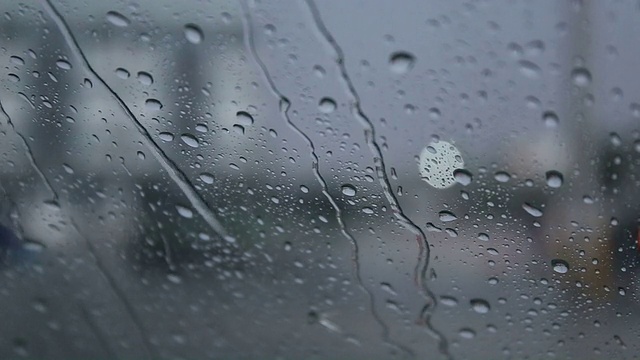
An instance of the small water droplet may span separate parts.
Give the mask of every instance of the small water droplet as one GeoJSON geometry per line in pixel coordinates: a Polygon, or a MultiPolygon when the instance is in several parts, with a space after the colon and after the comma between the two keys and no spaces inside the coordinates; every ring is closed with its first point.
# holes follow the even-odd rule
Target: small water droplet
{"type": "Polygon", "coordinates": [[[114,25],[118,27],[125,27],[129,25],[130,24],[130,20],[128,18],[121,14],[115,11],[111,11],[107,12],[106,17],[107,21],[114,25]]]}
{"type": "Polygon", "coordinates": [[[202,133],[206,133],[208,131],[208,127],[204,124],[198,124],[195,126],[195,130],[202,133]]]}
{"type": "Polygon", "coordinates": [[[189,208],[181,205],[177,205],[175,206],[178,213],[185,218],[189,219],[193,217],[193,211],[189,208]]]}
{"type": "Polygon", "coordinates": [[[327,114],[332,112],[335,111],[337,105],[333,99],[326,97],[321,99],[318,106],[320,111],[327,114]]]}
{"type": "Polygon", "coordinates": [[[456,220],[457,220],[457,216],[451,212],[449,211],[444,210],[439,212],[439,217],[440,221],[445,222],[450,222],[456,220]]]}
{"type": "Polygon", "coordinates": [[[543,214],[543,212],[539,209],[525,202],[526,203],[523,203],[522,207],[526,212],[535,217],[541,217],[543,214]]]}
{"type": "Polygon", "coordinates": [[[572,71],[571,75],[573,82],[576,86],[582,87],[586,87],[590,84],[592,79],[591,74],[586,68],[577,68],[572,71]]]}
{"type": "Polygon", "coordinates": [[[476,333],[472,329],[466,328],[464,328],[459,331],[459,336],[465,339],[472,339],[475,337],[476,333]]]}
{"type": "Polygon", "coordinates": [[[204,183],[209,184],[213,184],[214,180],[214,176],[212,174],[208,173],[202,173],[201,175],[200,173],[200,178],[204,183]]]}
{"type": "Polygon", "coordinates": [[[484,241],[489,241],[490,238],[488,234],[484,233],[479,233],[477,237],[479,240],[484,241]]]}
{"type": "Polygon", "coordinates": [[[470,299],[470,304],[473,310],[477,313],[481,314],[485,314],[489,312],[490,311],[490,307],[489,303],[485,300],[481,299],[472,299],[471,301],[470,299]]]}
{"type": "Polygon", "coordinates": [[[341,189],[342,193],[347,196],[352,197],[356,195],[356,189],[353,185],[347,184],[346,184],[341,187],[341,189]]]}
{"type": "Polygon", "coordinates": [[[163,106],[161,102],[156,99],[147,99],[145,102],[145,106],[147,110],[152,111],[159,111],[163,106]]]}
{"type": "Polygon", "coordinates": [[[567,273],[569,270],[569,265],[565,260],[559,259],[555,259],[551,261],[552,266],[554,271],[561,274],[567,273]]]}
{"type": "Polygon", "coordinates": [[[536,64],[530,61],[525,60],[521,60],[518,64],[519,64],[521,73],[527,77],[532,79],[536,79],[540,77],[542,73],[542,69],[536,64]]]}
{"type": "Polygon", "coordinates": [[[562,186],[563,182],[563,176],[560,172],[553,170],[551,170],[546,172],[546,182],[549,187],[554,188],[558,188],[562,186]]]}
{"type": "Polygon", "coordinates": [[[390,68],[393,73],[400,74],[404,74],[410,71],[413,67],[415,63],[415,56],[409,52],[399,51],[400,52],[395,52],[391,54],[389,62],[390,62],[390,68]]]}
{"type": "Polygon", "coordinates": [[[204,37],[203,33],[199,26],[198,26],[194,24],[188,24],[184,26],[184,33],[186,38],[189,42],[193,44],[197,44],[201,43],[204,37]]]}
{"type": "Polygon", "coordinates": [[[67,164],[65,163],[66,164],[62,164],[64,171],[69,174],[73,174],[74,172],[73,168],[67,164]]]}
{"type": "Polygon", "coordinates": [[[199,143],[198,141],[193,135],[185,133],[181,135],[181,140],[187,145],[193,148],[197,148],[199,147],[199,143]]]}
{"type": "Polygon", "coordinates": [[[453,307],[457,305],[458,304],[458,300],[454,297],[450,296],[441,296],[440,298],[440,302],[441,304],[446,306],[453,307]]]}

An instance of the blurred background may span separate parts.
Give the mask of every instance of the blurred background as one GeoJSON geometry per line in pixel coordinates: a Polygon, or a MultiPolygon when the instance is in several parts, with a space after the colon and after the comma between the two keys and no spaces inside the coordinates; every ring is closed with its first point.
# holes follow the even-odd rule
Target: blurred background
{"type": "Polygon", "coordinates": [[[0,309],[0,358],[70,359],[421,358],[437,359],[632,358],[640,351],[634,340],[639,334],[637,266],[640,240],[640,84],[636,69],[640,55],[640,6],[637,1],[350,1],[346,2],[264,1],[98,1],[46,0],[25,3],[0,0],[0,309]]]}

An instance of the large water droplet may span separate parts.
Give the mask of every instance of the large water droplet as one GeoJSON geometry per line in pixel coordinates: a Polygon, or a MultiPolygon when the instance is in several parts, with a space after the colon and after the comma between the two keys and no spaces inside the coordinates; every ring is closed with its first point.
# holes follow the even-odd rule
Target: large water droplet
{"type": "Polygon", "coordinates": [[[193,211],[189,208],[184,206],[178,205],[175,206],[178,213],[185,218],[187,218],[189,219],[193,217],[193,211]]]}
{"type": "Polygon", "coordinates": [[[478,313],[483,314],[488,313],[490,309],[490,305],[489,304],[486,300],[480,299],[473,299],[469,302],[473,310],[478,313]]]}
{"type": "Polygon", "coordinates": [[[474,330],[468,328],[464,328],[459,331],[459,336],[465,339],[472,339],[474,338],[476,334],[474,330]]]}
{"type": "Polygon", "coordinates": [[[57,68],[58,67],[64,70],[68,70],[72,68],[71,64],[66,60],[62,59],[60,59],[56,61],[57,68]]]}
{"type": "Polygon", "coordinates": [[[443,189],[447,188],[455,184],[457,180],[454,176],[454,171],[464,167],[464,162],[460,153],[455,146],[445,141],[438,141],[431,143],[423,149],[420,155],[419,171],[422,179],[434,188],[443,189]]]}
{"type": "Polygon", "coordinates": [[[109,11],[106,15],[106,17],[107,21],[114,25],[118,27],[125,27],[129,25],[130,24],[130,20],[128,18],[121,14],[115,11],[109,11]]]}
{"type": "Polygon", "coordinates": [[[158,135],[161,140],[169,142],[174,140],[174,136],[172,133],[168,132],[162,132],[158,134],[158,135]]]}
{"type": "Polygon", "coordinates": [[[117,68],[115,71],[116,75],[120,78],[123,79],[127,79],[131,76],[130,75],[129,71],[123,68],[117,68]]]}
{"type": "Polygon", "coordinates": [[[546,182],[549,187],[554,188],[558,188],[562,186],[563,182],[563,176],[559,171],[553,170],[551,170],[546,172],[546,182]]]}
{"type": "Polygon", "coordinates": [[[209,184],[213,184],[214,180],[214,176],[212,174],[208,173],[202,173],[201,175],[200,173],[200,178],[204,183],[209,184]]]}
{"type": "Polygon", "coordinates": [[[528,203],[523,203],[522,207],[526,212],[535,217],[541,217],[543,214],[543,212],[539,209],[533,206],[528,203]]]}
{"type": "Polygon", "coordinates": [[[247,112],[243,111],[239,111],[236,113],[236,117],[239,124],[245,126],[249,126],[253,124],[254,122],[254,118],[247,112]]]}
{"type": "Polygon", "coordinates": [[[318,106],[320,111],[324,113],[332,113],[336,108],[336,104],[334,100],[330,98],[326,97],[321,99],[318,106]]]}
{"type": "Polygon", "coordinates": [[[591,82],[592,79],[591,74],[586,68],[577,68],[572,71],[571,75],[573,82],[576,86],[583,87],[588,86],[591,82]]]}
{"type": "Polygon", "coordinates": [[[457,216],[451,212],[449,211],[444,210],[439,212],[439,217],[440,221],[445,222],[450,222],[456,220],[457,220],[457,216]]]}
{"type": "Polygon", "coordinates": [[[543,113],[542,118],[544,123],[546,127],[550,128],[554,128],[558,126],[559,122],[559,119],[556,113],[552,111],[547,111],[543,113]]]}
{"type": "Polygon", "coordinates": [[[202,31],[199,26],[198,26],[194,24],[188,24],[184,26],[184,33],[186,38],[189,42],[193,44],[197,44],[201,43],[204,37],[202,31]]]}
{"type": "Polygon", "coordinates": [[[400,74],[405,74],[413,68],[415,61],[415,56],[407,52],[401,51],[399,52],[395,52],[391,54],[389,62],[390,62],[390,68],[393,73],[400,74]]]}
{"type": "Polygon", "coordinates": [[[153,78],[149,73],[142,71],[141,71],[137,73],[137,78],[140,83],[147,86],[153,84],[153,78]]]}
{"type": "Polygon", "coordinates": [[[161,109],[162,109],[163,106],[161,102],[156,99],[147,99],[145,102],[145,106],[147,110],[152,111],[157,111],[161,109]]]}
{"type": "Polygon", "coordinates": [[[356,189],[353,185],[347,184],[346,184],[342,186],[341,190],[344,195],[352,197],[356,195],[356,189]]]}
{"type": "Polygon", "coordinates": [[[181,140],[187,145],[193,148],[197,148],[199,147],[199,143],[198,141],[193,135],[185,133],[181,135],[181,140]]]}
{"type": "Polygon", "coordinates": [[[507,182],[511,179],[511,175],[509,173],[502,171],[500,171],[495,173],[494,177],[496,181],[503,183],[507,182]]]}
{"type": "Polygon", "coordinates": [[[569,270],[569,265],[565,260],[559,259],[553,259],[551,262],[553,269],[555,272],[563,274],[568,272],[569,270]]]}
{"type": "Polygon", "coordinates": [[[472,174],[468,170],[462,169],[456,169],[453,174],[456,181],[460,184],[464,186],[468,185],[472,182],[473,178],[472,174]]]}

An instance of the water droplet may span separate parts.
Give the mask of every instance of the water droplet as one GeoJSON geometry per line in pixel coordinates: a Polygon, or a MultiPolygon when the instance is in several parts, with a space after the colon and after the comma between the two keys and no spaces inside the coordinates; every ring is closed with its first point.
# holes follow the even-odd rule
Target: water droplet
{"type": "Polygon", "coordinates": [[[234,124],[232,127],[235,132],[239,134],[244,135],[245,131],[245,130],[244,126],[238,124],[234,124]]]}
{"type": "Polygon", "coordinates": [[[140,160],[145,160],[146,156],[143,151],[137,151],[137,155],[140,160]]]}
{"type": "Polygon", "coordinates": [[[453,174],[456,181],[460,184],[464,186],[468,185],[472,182],[473,178],[472,174],[468,170],[462,169],[456,169],[453,174]]]}
{"type": "Polygon", "coordinates": [[[352,197],[356,195],[356,188],[352,185],[346,184],[342,186],[341,190],[344,195],[352,197]]]}
{"type": "Polygon", "coordinates": [[[175,206],[178,213],[185,218],[189,219],[193,217],[193,211],[189,208],[184,206],[178,205],[175,206]]]}
{"type": "Polygon", "coordinates": [[[490,238],[488,234],[484,233],[479,233],[477,237],[479,240],[484,241],[489,241],[490,238]]]}
{"type": "Polygon", "coordinates": [[[168,132],[162,132],[158,135],[161,140],[169,142],[174,140],[174,136],[172,133],[168,132]]]}
{"type": "Polygon", "coordinates": [[[520,60],[519,63],[521,73],[527,77],[532,79],[536,79],[540,77],[542,73],[542,71],[540,67],[534,63],[530,61],[524,60],[520,60]]]}
{"type": "Polygon", "coordinates": [[[449,211],[444,210],[439,212],[439,217],[440,221],[445,222],[449,222],[457,220],[457,216],[451,212],[449,211]]]}
{"type": "Polygon", "coordinates": [[[552,266],[554,271],[561,274],[567,273],[569,269],[569,264],[565,261],[561,259],[555,259],[551,261],[552,266]]]}
{"type": "Polygon", "coordinates": [[[182,279],[179,275],[175,274],[168,274],[167,277],[167,279],[171,282],[175,284],[179,284],[182,283],[182,279]]]}
{"type": "Polygon", "coordinates": [[[434,188],[443,189],[450,187],[456,183],[456,179],[453,172],[464,167],[464,161],[458,149],[453,145],[445,141],[437,141],[431,143],[423,149],[420,155],[419,169],[421,178],[434,188]]]}
{"type": "Polygon", "coordinates": [[[492,248],[487,248],[487,252],[491,255],[498,255],[499,253],[496,249],[492,248]]]}
{"type": "Polygon", "coordinates": [[[554,188],[558,188],[562,186],[563,182],[563,176],[560,172],[553,170],[551,170],[546,172],[546,182],[549,187],[554,188]]]}
{"type": "Polygon", "coordinates": [[[572,71],[571,75],[573,82],[576,86],[583,87],[588,86],[591,82],[592,79],[591,74],[586,68],[577,68],[572,71]]]}
{"type": "Polygon", "coordinates": [[[404,74],[411,70],[415,63],[415,56],[407,52],[402,51],[398,52],[391,53],[390,60],[390,68],[393,73],[400,74],[404,74]]]}
{"type": "Polygon", "coordinates": [[[195,130],[202,133],[206,133],[208,131],[208,127],[204,124],[198,124],[195,126],[195,130]]]}
{"type": "Polygon", "coordinates": [[[73,174],[74,172],[73,168],[69,165],[65,163],[66,164],[62,164],[64,171],[68,174],[73,174]]]}
{"type": "Polygon", "coordinates": [[[533,206],[528,203],[523,203],[522,207],[526,212],[535,217],[541,217],[543,214],[543,212],[539,209],[533,206]]]}
{"type": "Polygon", "coordinates": [[[198,141],[193,135],[185,133],[181,135],[181,140],[187,145],[193,148],[197,148],[199,147],[199,143],[198,141]]]}
{"type": "Polygon", "coordinates": [[[236,113],[236,117],[239,124],[245,126],[249,126],[253,124],[254,122],[254,118],[247,112],[243,111],[239,111],[236,113]]]}
{"type": "Polygon", "coordinates": [[[204,183],[209,184],[213,184],[214,180],[214,176],[212,174],[208,173],[202,173],[201,175],[200,173],[200,178],[204,183]]]}
{"type": "Polygon", "coordinates": [[[332,112],[335,111],[337,105],[333,99],[326,97],[321,99],[318,106],[320,111],[327,114],[332,112]]]}
{"type": "Polygon", "coordinates": [[[20,81],[20,79],[18,75],[11,73],[9,75],[8,73],[8,78],[10,81],[15,83],[20,81]]]}
{"type": "Polygon", "coordinates": [[[455,306],[458,304],[458,300],[455,298],[451,296],[441,296],[440,299],[440,303],[443,305],[451,307],[455,306]]]}
{"type": "Polygon", "coordinates": [[[16,65],[24,65],[25,63],[23,59],[21,57],[17,56],[11,56],[10,58],[10,62],[16,65]]]}
{"type": "Polygon", "coordinates": [[[152,111],[157,111],[161,109],[162,109],[163,105],[162,106],[161,102],[156,99],[147,99],[145,102],[145,106],[147,110],[152,111]]]}
{"type": "Polygon", "coordinates": [[[186,38],[189,42],[193,44],[197,44],[201,43],[204,37],[201,28],[194,24],[188,24],[184,26],[184,33],[186,38]]]}
{"type": "Polygon", "coordinates": [[[499,171],[494,174],[494,177],[496,181],[503,183],[507,182],[511,179],[511,175],[508,173],[503,171],[499,171]]]}
{"type": "Polygon", "coordinates": [[[128,18],[121,14],[115,11],[111,11],[107,12],[106,17],[107,21],[114,25],[118,27],[125,27],[129,25],[130,24],[130,20],[128,18]]]}
{"type": "Polygon", "coordinates": [[[470,304],[473,310],[477,313],[481,314],[485,314],[489,312],[490,311],[490,307],[489,303],[485,300],[481,299],[472,299],[471,301],[470,299],[470,304]]]}
{"type": "Polygon", "coordinates": [[[129,71],[123,68],[117,68],[115,71],[116,75],[120,78],[123,79],[127,79],[131,76],[130,75],[129,71]]]}
{"type": "Polygon", "coordinates": [[[558,126],[559,122],[559,119],[556,113],[552,111],[547,111],[543,113],[542,118],[544,123],[546,127],[550,128],[554,128],[558,126]]]}
{"type": "Polygon", "coordinates": [[[472,339],[475,337],[476,333],[472,329],[466,328],[464,328],[459,331],[459,336],[465,339],[472,339]]]}
{"type": "Polygon", "coordinates": [[[71,64],[66,60],[62,59],[60,59],[56,61],[57,68],[58,67],[64,70],[68,70],[72,68],[71,64]]]}
{"type": "Polygon", "coordinates": [[[141,71],[137,73],[137,78],[140,83],[147,86],[153,84],[153,78],[150,74],[146,72],[141,71]]]}

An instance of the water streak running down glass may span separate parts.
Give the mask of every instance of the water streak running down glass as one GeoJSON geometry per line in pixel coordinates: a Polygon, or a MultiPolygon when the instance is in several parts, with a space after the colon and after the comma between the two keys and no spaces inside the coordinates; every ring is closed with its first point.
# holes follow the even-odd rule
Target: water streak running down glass
{"type": "Polygon", "coordinates": [[[640,7],[633,1],[394,2],[353,0],[343,2],[285,1],[114,1],[42,0],[25,3],[0,0],[0,162],[0,358],[66,359],[73,358],[145,359],[314,358],[411,359],[632,358],[637,354],[640,233],[640,84],[635,78],[640,41],[628,35],[640,29],[640,7]]]}

